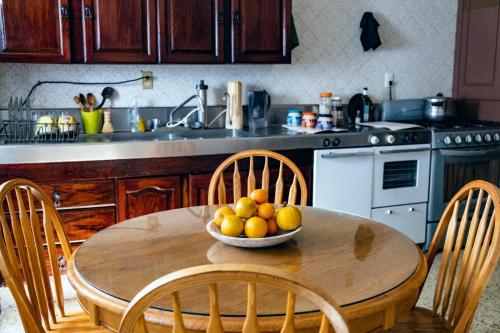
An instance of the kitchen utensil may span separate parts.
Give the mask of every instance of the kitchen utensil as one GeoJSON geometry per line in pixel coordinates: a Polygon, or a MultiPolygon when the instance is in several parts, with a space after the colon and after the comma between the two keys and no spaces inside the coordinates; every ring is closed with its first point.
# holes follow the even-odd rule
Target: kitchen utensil
{"type": "Polygon", "coordinates": [[[297,235],[304,227],[300,227],[292,231],[287,232],[283,231],[277,235],[268,237],[260,238],[255,238],[233,237],[227,236],[222,233],[219,228],[214,221],[210,221],[207,225],[206,228],[210,235],[223,243],[234,246],[238,247],[249,248],[259,248],[268,247],[280,244],[285,242],[291,239],[297,235]]]}
{"type": "Polygon", "coordinates": [[[79,97],[80,103],[86,108],[87,108],[87,104],[85,96],[81,93],[80,92],[79,97]]]}
{"type": "Polygon", "coordinates": [[[243,120],[242,97],[242,83],[239,81],[228,81],[228,104],[226,116],[226,122],[225,129],[243,129],[243,120]]]}
{"type": "Polygon", "coordinates": [[[99,105],[98,105],[96,109],[101,109],[104,104],[106,100],[111,98],[114,92],[114,89],[111,87],[105,87],[102,92],[101,94],[103,98],[103,99],[99,105]]]}
{"type": "Polygon", "coordinates": [[[379,119],[382,121],[394,122],[405,121],[420,121],[424,119],[424,114],[426,106],[426,99],[403,99],[401,100],[396,100],[384,101],[381,106],[379,110],[379,119]]]}
{"type": "Polygon", "coordinates": [[[456,114],[456,109],[455,100],[451,98],[444,97],[442,93],[438,93],[436,96],[427,98],[426,101],[425,116],[427,120],[431,121],[435,121],[439,122],[455,118],[456,114]]]}
{"type": "Polygon", "coordinates": [[[78,96],[74,96],[74,100],[76,104],[80,106],[80,108],[85,109],[85,106],[80,102],[80,98],[78,96]]]}
{"type": "Polygon", "coordinates": [[[93,112],[94,110],[95,99],[93,94],[92,93],[88,93],[87,95],[87,99],[89,107],[90,112],[93,112]]]}
{"type": "Polygon", "coordinates": [[[104,110],[104,123],[102,129],[102,133],[113,133],[114,131],[113,124],[112,126],[111,119],[111,110],[108,106],[108,108],[105,112],[104,110]]]}
{"type": "Polygon", "coordinates": [[[248,110],[249,108],[248,117],[248,122],[250,129],[266,128],[268,124],[269,115],[269,111],[271,104],[271,97],[265,89],[261,91],[253,91],[249,93],[249,97],[248,110]]]}
{"type": "Polygon", "coordinates": [[[352,124],[354,125],[357,114],[358,111],[362,112],[363,108],[363,98],[361,93],[358,93],[351,97],[348,104],[348,115],[350,119],[352,124]]]}

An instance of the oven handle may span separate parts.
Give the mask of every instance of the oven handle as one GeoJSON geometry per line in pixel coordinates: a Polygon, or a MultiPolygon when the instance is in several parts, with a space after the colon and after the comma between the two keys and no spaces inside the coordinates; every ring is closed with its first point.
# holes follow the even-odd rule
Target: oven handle
{"type": "Polygon", "coordinates": [[[384,150],[380,151],[380,154],[387,154],[406,153],[410,153],[419,152],[430,151],[430,148],[419,148],[415,149],[409,149],[391,150],[384,150]]]}
{"type": "Polygon", "coordinates": [[[471,150],[449,149],[440,149],[439,151],[442,156],[459,157],[481,157],[500,154],[500,148],[495,148],[491,149],[471,150]]]}
{"type": "Polygon", "coordinates": [[[322,154],[321,157],[325,159],[343,158],[348,157],[359,157],[368,156],[372,156],[375,154],[372,152],[363,152],[343,153],[335,153],[331,152],[327,154],[322,154]]]}

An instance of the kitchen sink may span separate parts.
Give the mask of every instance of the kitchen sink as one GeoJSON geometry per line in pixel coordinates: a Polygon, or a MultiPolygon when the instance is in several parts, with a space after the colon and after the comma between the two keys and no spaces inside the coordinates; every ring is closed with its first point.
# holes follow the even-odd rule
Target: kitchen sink
{"type": "Polygon", "coordinates": [[[183,132],[179,132],[173,133],[173,136],[183,139],[207,139],[230,138],[247,137],[250,135],[246,132],[241,130],[217,129],[206,129],[202,130],[196,130],[183,132]]]}

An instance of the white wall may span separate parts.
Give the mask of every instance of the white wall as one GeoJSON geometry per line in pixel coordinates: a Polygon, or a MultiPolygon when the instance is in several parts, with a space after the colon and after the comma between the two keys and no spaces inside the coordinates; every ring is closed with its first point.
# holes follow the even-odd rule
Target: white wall
{"type": "MultiPolygon", "coordinates": [[[[457,0],[293,0],[293,11],[301,45],[293,51],[292,65],[58,65],[32,64],[0,64],[0,107],[6,107],[10,95],[26,96],[32,84],[40,80],[67,80],[110,81],[123,80],[140,76],[140,70],[152,70],[155,75],[155,88],[151,91],[142,91],[138,82],[116,87],[119,95],[112,105],[124,107],[130,105],[134,96],[139,96],[142,106],[174,106],[193,92],[198,79],[204,79],[209,85],[209,104],[222,104],[221,100],[227,80],[242,80],[246,89],[266,89],[273,95],[273,104],[296,104],[316,103],[321,90],[330,90],[347,101],[350,96],[367,86],[372,97],[378,101],[387,98],[387,89],[383,87],[384,73],[390,71],[396,74],[395,98],[423,97],[440,92],[451,95],[457,0]],[[384,44],[374,52],[363,52],[359,39],[359,22],[364,11],[373,11],[381,26],[379,31],[384,44]]],[[[32,98],[32,107],[74,107],[73,96],[80,92],[100,93],[103,87],[54,86],[40,86],[32,98]]]]}

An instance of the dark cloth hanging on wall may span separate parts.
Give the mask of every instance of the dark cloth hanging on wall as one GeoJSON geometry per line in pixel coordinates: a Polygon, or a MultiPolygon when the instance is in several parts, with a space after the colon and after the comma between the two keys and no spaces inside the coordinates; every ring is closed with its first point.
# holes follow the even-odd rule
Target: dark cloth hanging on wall
{"type": "Polygon", "coordinates": [[[364,51],[367,51],[371,49],[373,50],[377,49],[382,43],[378,31],[379,24],[371,12],[364,12],[360,25],[361,30],[362,29],[360,38],[364,51]]]}

